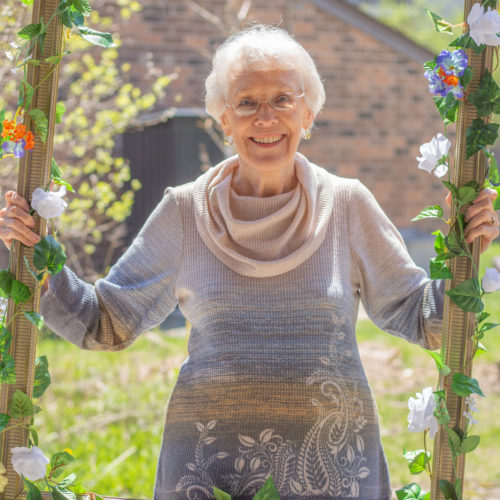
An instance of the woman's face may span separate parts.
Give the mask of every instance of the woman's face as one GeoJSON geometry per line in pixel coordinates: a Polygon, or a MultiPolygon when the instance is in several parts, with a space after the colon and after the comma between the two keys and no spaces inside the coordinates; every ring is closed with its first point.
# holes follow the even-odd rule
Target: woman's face
{"type": "MultiPolygon", "coordinates": [[[[304,98],[297,98],[296,106],[293,110],[275,110],[268,102],[261,102],[257,111],[249,116],[239,116],[232,107],[227,107],[221,118],[221,122],[225,135],[232,137],[239,156],[240,167],[249,167],[263,174],[275,173],[283,169],[293,167],[295,155],[300,141],[302,130],[310,128],[313,121],[313,114],[306,106],[304,98]]],[[[266,71],[253,71],[241,74],[230,83],[227,104],[236,105],[249,99],[257,101],[269,101],[283,94],[299,95],[303,93],[298,74],[292,70],[270,70],[266,71]]]]}

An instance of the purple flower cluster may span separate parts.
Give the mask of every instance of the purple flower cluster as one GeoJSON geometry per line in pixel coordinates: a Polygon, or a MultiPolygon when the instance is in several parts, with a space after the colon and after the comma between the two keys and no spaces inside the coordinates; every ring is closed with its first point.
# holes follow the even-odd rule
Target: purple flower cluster
{"type": "Polygon", "coordinates": [[[429,89],[432,94],[436,96],[446,97],[451,92],[456,99],[462,99],[464,91],[463,87],[460,82],[460,77],[463,76],[468,65],[468,58],[463,48],[452,52],[444,50],[436,57],[436,66],[432,69],[425,70],[425,76],[429,82],[429,89]]]}
{"type": "Polygon", "coordinates": [[[5,154],[13,154],[17,158],[22,158],[25,153],[26,140],[24,138],[16,142],[9,140],[3,142],[1,146],[5,154]]]}

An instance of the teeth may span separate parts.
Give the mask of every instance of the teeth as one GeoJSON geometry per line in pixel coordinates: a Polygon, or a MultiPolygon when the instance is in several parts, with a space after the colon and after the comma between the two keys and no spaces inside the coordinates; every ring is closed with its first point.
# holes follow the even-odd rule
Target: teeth
{"type": "Polygon", "coordinates": [[[267,144],[277,142],[283,137],[282,135],[278,135],[276,136],[258,137],[254,137],[252,138],[255,142],[260,143],[265,143],[267,144]]]}

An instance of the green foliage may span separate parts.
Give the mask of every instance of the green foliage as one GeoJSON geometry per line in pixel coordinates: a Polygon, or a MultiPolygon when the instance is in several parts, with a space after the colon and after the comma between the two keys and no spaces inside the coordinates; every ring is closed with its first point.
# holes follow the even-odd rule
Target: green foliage
{"type": "Polygon", "coordinates": [[[456,287],[445,292],[453,301],[458,306],[465,311],[479,313],[484,309],[484,304],[481,298],[481,288],[477,278],[471,278],[473,279],[466,280],[462,282],[456,287]]]}
{"type": "Polygon", "coordinates": [[[38,313],[34,311],[30,311],[28,312],[24,311],[23,313],[26,318],[39,329],[43,328],[44,322],[43,317],[38,313]]]}
{"type": "Polygon", "coordinates": [[[409,470],[412,475],[416,475],[427,470],[429,466],[431,458],[431,453],[424,450],[417,450],[413,451],[404,451],[403,454],[408,463],[409,470]]]}
{"type": "Polygon", "coordinates": [[[272,476],[269,476],[264,484],[256,494],[253,498],[253,500],[279,500],[280,498],[279,494],[274,484],[272,476]]]}
{"type": "Polygon", "coordinates": [[[79,26],[78,30],[83,39],[84,39],[95,45],[97,45],[106,48],[115,47],[116,45],[113,41],[112,37],[109,33],[105,33],[83,26],[79,26]]]}
{"type": "Polygon", "coordinates": [[[411,221],[415,221],[428,218],[440,218],[442,217],[444,212],[443,211],[442,207],[439,205],[435,205],[433,206],[429,206],[423,209],[417,216],[412,219],[411,220],[411,221]]]}
{"type": "Polygon", "coordinates": [[[495,123],[486,123],[480,118],[473,119],[473,121],[471,126],[466,130],[466,157],[469,158],[485,146],[494,144],[498,136],[498,132],[499,124],[495,123]]]}
{"type": "Polygon", "coordinates": [[[51,383],[51,379],[48,368],[49,366],[47,358],[44,354],[36,359],[35,366],[35,371],[33,391],[33,398],[40,398],[44,393],[51,383]]]}
{"type": "Polygon", "coordinates": [[[46,141],[48,130],[48,120],[45,114],[42,110],[34,108],[36,109],[30,109],[29,116],[32,118],[35,129],[40,139],[44,142],[46,141]]]}
{"type": "Polygon", "coordinates": [[[500,113],[500,88],[492,76],[490,72],[486,69],[482,77],[477,91],[470,95],[468,99],[476,108],[480,117],[487,116],[493,113],[497,114],[500,113]]]}
{"type": "Polygon", "coordinates": [[[454,47],[466,49],[471,48],[478,55],[482,53],[486,47],[484,44],[478,45],[476,43],[468,33],[460,36],[448,45],[452,46],[450,47],[454,47]]]}
{"type": "Polygon", "coordinates": [[[46,270],[52,275],[59,273],[62,269],[66,261],[66,256],[61,246],[53,237],[49,235],[44,238],[38,243],[35,246],[33,258],[34,265],[39,271],[46,270]]]}
{"type": "Polygon", "coordinates": [[[450,416],[446,404],[445,393],[442,389],[441,391],[435,391],[434,396],[436,403],[436,407],[434,411],[434,415],[437,420],[439,425],[447,425],[450,421],[450,416]]]}
{"type": "Polygon", "coordinates": [[[28,287],[23,283],[17,280],[13,279],[12,286],[10,294],[15,303],[18,304],[27,302],[31,298],[31,293],[28,287]]]}
{"type": "Polygon", "coordinates": [[[437,109],[439,111],[441,118],[445,124],[454,123],[457,121],[459,105],[461,103],[455,98],[451,92],[446,95],[446,97],[434,96],[433,99],[437,109]]]}
{"type": "Polygon", "coordinates": [[[18,106],[21,106],[27,109],[30,107],[34,91],[33,87],[23,78],[19,85],[19,89],[18,106]]]}
{"type": "Polygon", "coordinates": [[[17,418],[32,416],[35,412],[35,408],[31,399],[26,394],[19,390],[16,390],[9,405],[9,413],[12,417],[17,418]]]}
{"type": "Polygon", "coordinates": [[[436,31],[440,33],[448,33],[452,34],[453,30],[450,24],[451,23],[446,22],[442,17],[428,9],[424,9],[433,23],[436,31]]]}
{"type": "MultiPolygon", "coordinates": [[[[75,457],[70,454],[66,451],[62,451],[54,454],[51,458],[49,469],[49,475],[52,477],[57,477],[63,473],[65,466],[75,461],[75,457]]],[[[69,481],[65,486],[64,482],[62,487],[70,485],[69,481]]]]}
{"type": "Polygon", "coordinates": [[[440,353],[422,348],[425,352],[433,358],[435,362],[439,373],[445,376],[446,376],[451,372],[450,368],[446,365],[440,353]]]}
{"type": "Polygon", "coordinates": [[[15,368],[15,364],[13,359],[8,352],[3,352],[1,356],[0,367],[0,383],[15,384],[16,380],[15,368]]]}
{"type": "Polygon", "coordinates": [[[6,414],[0,413],[0,432],[4,430],[8,425],[9,422],[11,418],[10,416],[6,414]]]}
{"type": "Polygon", "coordinates": [[[417,483],[411,483],[396,491],[396,495],[398,500],[430,500],[430,493],[425,493],[417,483]]]}
{"type": "Polygon", "coordinates": [[[26,500],[42,500],[42,496],[40,491],[38,487],[33,483],[25,478],[23,478],[25,485],[26,486],[28,491],[27,493],[26,500]]]}
{"type": "Polygon", "coordinates": [[[232,496],[227,493],[215,487],[212,487],[213,492],[216,500],[231,500],[232,496]]]}
{"type": "Polygon", "coordinates": [[[8,298],[10,296],[12,287],[12,283],[15,278],[12,274],[8,269],[0,270],[0,297],[4,298],[8,298]]]}
{"type": "Polygon", "coordinates": [[[439,483],[440,489],[443,494],[445,498],[445,500],[457,500],[457,497],[454,486],[448,481],[446,480],[440,480],[439,483]]]}
{"type": "Polygon", "coordinates": [[[472,394],[477,394],[484,397],[484,395],[480,388],[477,380],[460,373],[454,373],[451,388],[453,392],[459,396],[463,397],[468,396],[472,394]]]}

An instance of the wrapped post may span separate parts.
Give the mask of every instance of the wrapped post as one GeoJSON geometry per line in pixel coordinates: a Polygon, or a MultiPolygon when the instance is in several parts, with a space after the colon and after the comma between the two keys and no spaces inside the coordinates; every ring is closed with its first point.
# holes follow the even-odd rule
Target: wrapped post
{"type": "MultiPolygon", "coordinates": [[[[46,58],[60,54],[63,36],[63,27],[57,15],[48,26],[46,33],[43,54],[38,43],[35,58],[42,61],[40,65],[29,64],[27,70],[27,81],[35,90],[32,101],[32,107],[42,110],[48,119],[48,126],[46,142],[37,139],[33,151],[26,154],[21,160],[18,181],[17,190],[25,199],[30,200],[34,189],[46,184],[50,178],[59,69],[59,65],[43,62],[46,58]]],[[[12,322],[13,337],[10,352],[15,362],[16,372],[16,383],[12,385],[2,383],[0,395],[0,413],[7,413],[9,404],[15,391],[19,390],[31,397],[33,392],[36,351],[37,328],[23,315],[19,315],[12,322]]],[[[12,469],[10,448],[28,445],[28,432],[24,429],[17,427],[6,431],[0,434],[1,452],[1,462],[6,466],[8,483],[0,499],[7,500],[18,498],[24,487],[21,477],[12,469]]],[[[27,310],[37,311],[39,306],[39,284],[30,274],[24,262],[25,257],[32,263],[33,250],[15,242],[11,262],[11,270],[15,277],[29,286],[32,295],[27,310]]],[[[35,0],[33,4],[32,23],[37,25],[42,19],[46,22],[51,19],[58,7],[60,0],[35,0]]],[[[35,215],[36,226],[34,231],[43,236],[45,232],[45,220],[35,215]]],[[[24,119],[27,130],[33,130],[32,118],[27,114],[24,119]]],[[[10,298],[7,313],[7,321],[12,317],[14,304],[10,298]]],[[[14,423],[23,419],[11,419],[14,423]]]]}
{"type": "MultiPolygon", "coordinates": [[[[475,327],[475,313],[463,311],[446,295],[444,307],[442,351],[444,361],[451,368],[451,373],[442,380],[445,391],[446,403],[450,418],[449,427],[463,429],[465,425],[465,398],[456,395],[451,389],[452,374],[459,373],[471,376],[474,347],[472,339],[475,327]]],[[[457,134],[454,171],[452,181],[458,188],[470,181],[483,182],[487,168],[487,158],[481,151],[466,159],[466,130],[478,116],[477,109],[465,99],[460,105],[457,123],[457,134]]],[[[440,481],[445,480],[454,485],[459,478],[463,486],[465,466],[465,453],[459,456],[455,467],[448,441],[448,434],[441,425],[434,444],[434,460],[431,490],[431,500],[445,499],[440,489],[440,481]]],[[[469,94],[477,90],[481,79],[486,70],[492,72],[493,48],[488,46],[480,55],[472,49],[467,50],[469,66],[473,71],[473,76],[468,88],[469,94]]],[[[446,281],[448,290],[473,277],[474,270],[471,260],[467,257],[458,257],[453,259],[450,266],[454,279],[446,281]]],[[[477,269],[479,264],[480,242],[476,240],[470,249],[477,269]]],[[[464,16],[466,20],[473,5],[480,2],[472,0],[465,0],[464,16]]],[[[456,215],[453,210],[451,217],[453,221],[456,215]]]]}

